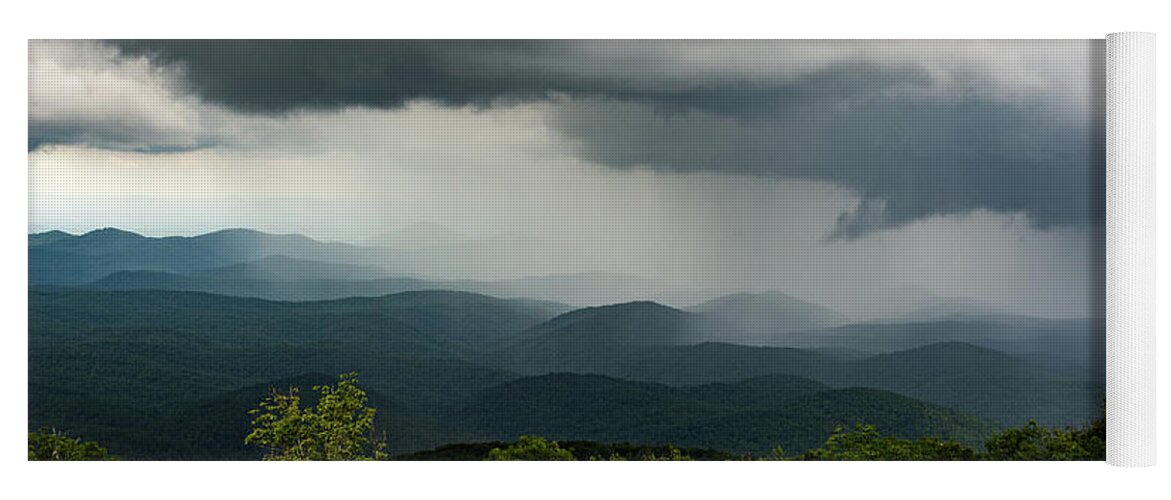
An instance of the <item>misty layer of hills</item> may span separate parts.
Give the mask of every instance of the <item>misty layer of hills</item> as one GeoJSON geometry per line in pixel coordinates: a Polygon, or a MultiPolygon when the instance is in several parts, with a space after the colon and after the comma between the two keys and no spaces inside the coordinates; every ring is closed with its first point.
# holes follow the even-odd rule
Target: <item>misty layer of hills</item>
{"type": "Polygon", "coordinates": [[[193,237],[151,238],[109,227],[77,236],[57,231],[29,235],[29,284],[36,285],[86,286],[115,290],[150,289],[182,290],[289,301],[334,299],[356,296],[375,296],[414,290],[438,289],[466,291],[501,297],[537,297],[577,305],[597,305],[652,297],[690,304],[712,296],[709,290],[680,290],[655,280],[605,273],[587,273],[490,280],[419,278],[419,271],[423,256],[474,259],[475,255],[448,256],[453,250],[428,247],[404,249],[319,242],[299,235],[273,235],[245,229],[224,230],[193,237]]]}
{"type": "Polygon", "coordinates": [[[779,445],[795,453],[818,445],[838,426],[863,422],[900,437],[938,436],[976,445],[998,427],[1017,426],[1031,419],[1048,426],[1079,425],[1096,418],[1104,388],[1104,322],[1099,319],[1054,320],[1010,315],[944,301],[879,320],[856,322],[829,308],[780,293],[742,293],[713,297],[685,290],[694,305],[678,308],[647,300],[608,303],[603,300],[656,290],[656,282],[613,275],[592,274],[491,281],[429,279],[385,271],[396,258],[390,249],[317,242],[300,236],[275,236],[248,230],[229,230],[196,237],[151,238],[109,228],[79,236],[56,232],[29,235],[29,428],[48,425],[103,442],[115,453],[130,458],[251,458],[259,453],[242,445],[250,423],[248,413],[270,388],[321,384],[340,372],[358,371],[394,452],[418,451],[447,443],[514,439],[523,433],[570,439],[704,447],[736,453],[764,453],[779,445]]]}

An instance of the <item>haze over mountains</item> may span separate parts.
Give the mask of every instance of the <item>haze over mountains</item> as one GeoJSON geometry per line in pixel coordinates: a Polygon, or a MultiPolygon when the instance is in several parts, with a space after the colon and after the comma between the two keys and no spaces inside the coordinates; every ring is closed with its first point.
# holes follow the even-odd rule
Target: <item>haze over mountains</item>
{"type": "MultiPolygon", "coordinates": [[[[793,295],[756,289],[744,290],[698,280],[684,282],[610,272],[582,272],[489,279],[469,279],[465,276],[449,276],[462,270],[463,263],[443,263],[450,254],[474,250],[478,253],[461,255],[456,261],[492,261],[504,252],[484,243],[494,238],[472,238],[432,226],[420,226],[370,239],[366,246],[320,241],[298,235],[275,235],[247,229],[230,229],[189,237],[149,237],[109,227],[78,235],[57,231],[29,234],[29,285],[91,286],[103,289],[160,289],[185,290],[280,300],[319,300],[357,296],[374,296],[420,289],[460,290],[502,297],[540,297],[579,306],[594,306],[650,299],[677,308],[723,308],[718,298],[752,292],[735,300],[738,307],[748,309],[754,299],[767,302],[757,314],[768,315],[777,301],[805,302],[800,309],[809,311],[809,317],[787,314],[771,325],[787,331],[822,328],[843,320],[841,313],[793,295]],[[406,239],[424,233],[424,244],[406,239]],[[430,267],[436,275],[423,272],[430,267]]],[[[903,322],[922,316],[940,320],[949,315],[975,315],[1012,314],[976,300],[935,296],[918,289],[890,289],[879,305],[846,303],[861,312],[849,319],[903,322]]],[[[744,311],[734,311],[738,322],[760,323],[741,316],[744,311]]]]}
{"type": "Polygon", "coordinates": [[[152,238],[108,228],[78,236],[55,232],[29,235],[29,426],[53,425],[99,438],[117,452],[131,458],[246,458],[252,456],[233,433],[248,427],[247,413],[267,388],[358,370],[390,432],[393,452],[412,452],[447,443],[507,439],[530,432],[556,438],[699,446],[736,453],[763,453],[779,445],[796,452],[821,443],[836,426],[866,421],[901,437],[938,436],[978,444],[992,429],[1034,421],[1055,426],[1086,423],[1097,416],[1103,390],[1104,323],[1098,319],[1053,320],[1009,314],[962,300],[935,300],[880,319],[853,319],[826,306],[781,293],[745,291],[715,296],[704,290],[665,290],[661,282],[612,274],[584,274],[496,280],[442,280],[396,272],[394,249],[320,242],[297,235],[276,236],[248,230],[227,230],[196,237],[152,238]],[[207,425],[184,427],[197,414],[207,425]]]}
{"type": "Polygon", "coordinates": [[[820,330],[845,324],[850,321],[845,315],[826,307],[776,292],[759,293],[739,293],[723,296],[688,308],[688,310],[701,314],[717,328],[723,329],[726,342],[750,345],[781,345],[789,343],[790,334],[820,330]]]}
{"type": "Polygon", "coordinates": [[[372,250],[338,243],[322,243],[300,235],[273,235],[245,229],[229,229],[192,237],[174,237],[152,238],[112,228],[106,228],[75,236],[58,232],[29,235],[29,278],[31,284],[80,285],[99,279],[120,271],[153,271],[180,274],[213,270],[277,256],[314,262],[314,265],[345,264],[358,266],[375,261],[386,262],[372,250]]]}

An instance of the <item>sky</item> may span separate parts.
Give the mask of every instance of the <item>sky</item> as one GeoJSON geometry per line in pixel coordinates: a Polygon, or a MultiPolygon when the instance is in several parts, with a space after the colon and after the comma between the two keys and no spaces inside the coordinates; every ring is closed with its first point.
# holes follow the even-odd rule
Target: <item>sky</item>
{"type": "Polygon", "coordinates": [[[459,245],[482,249],[452,277],[497,278],[594,271],[630,274],[726,291],[776,290],[858,311],[925,297],[965,297],[1019,313],[1051,317],[1098,316],[1103,302],[1104,146],[1104,44],[1100,41],[91,41],[33,41],[29,45],[29,104],[30,232],[116,227],[152,236],[193,235],[234,226],[353,243],[385,242],[416,247],[459,245]]]}

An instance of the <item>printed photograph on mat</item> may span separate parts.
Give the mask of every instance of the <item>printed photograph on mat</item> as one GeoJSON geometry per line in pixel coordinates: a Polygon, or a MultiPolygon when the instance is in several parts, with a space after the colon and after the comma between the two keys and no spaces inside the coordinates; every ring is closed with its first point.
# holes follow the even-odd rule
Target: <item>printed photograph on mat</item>
{"type": "Polygon", "coordinates": [[[1101,40],[640,40],[478,41],[366,40],[33,40],[29,42],[28,460],[1105,460],[1105,43],[1101,40]]]}

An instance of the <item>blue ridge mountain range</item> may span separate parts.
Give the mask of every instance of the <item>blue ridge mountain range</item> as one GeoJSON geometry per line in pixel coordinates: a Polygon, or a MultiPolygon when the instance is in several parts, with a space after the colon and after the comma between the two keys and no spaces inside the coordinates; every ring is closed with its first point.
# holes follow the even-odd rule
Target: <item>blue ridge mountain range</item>
{"type": "Polygon", "coordinates": [[[777,292],[742,292],[696,300],[682,309],[646,299],[581,307],[607,288],[632,293],[659,285],[620,275],[588,274],[495,280],[439,280],[402,273],[392,249],[319,242],[299,235],[272,235],[250,230],[227,230],[194,237],[151,238],[111,228],[79,235],[53,231],[29,235],[29,425],[62,427],[104,441],[112,451],[131,458],[255,458],[242,443],[249,410],[269,388],[327,382],[329,374],[358,371],[389,433],[392,451],[405,453],[457,442],[510,439],[526,433],[557,438],[706,447],[733,453],[764,453],[778,445],[795,452],[819,445],[836,426],[865,422],[902,437],[938,436],[978,445],[992,430],[1035,420],[1047,426],[1080,425],[1097,417],[1104,388],[1104,322],[1099,319],[1049,319],[1025,317],[943,301],[882,320],[855,321],[823,305],[777,292]]]}

